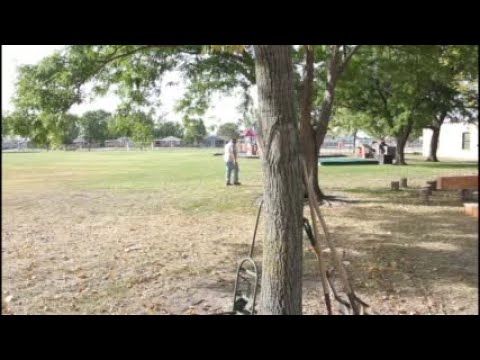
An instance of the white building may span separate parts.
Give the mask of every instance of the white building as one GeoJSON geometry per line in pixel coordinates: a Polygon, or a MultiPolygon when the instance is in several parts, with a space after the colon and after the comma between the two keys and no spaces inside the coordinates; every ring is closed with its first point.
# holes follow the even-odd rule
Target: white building
{"type": "MultiPolygon", "coordinates": [[[[438,158],[446,158],[478,161],[479,156],[478,155],[478,124],[452,123],[445,123],[441,129],[437,154],[438,158]]],[[[432,130],[428,129],[423,129],[423,156],[428,157],[430,150],[430,146],[432,135],[432,130]]]]}

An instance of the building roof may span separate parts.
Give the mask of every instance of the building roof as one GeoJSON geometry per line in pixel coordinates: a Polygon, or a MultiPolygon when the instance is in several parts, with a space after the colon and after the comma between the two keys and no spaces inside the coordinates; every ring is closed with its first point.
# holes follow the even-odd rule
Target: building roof
{"type": "Polygon", "coordinates": [[[182,139],[172,136],[168,136],[170,137],[167,137],[159,140],[162,141],[178,142],[182,141],[182,139]]]}
{"type": "Polygon", "coordinates": [[[73,143],[86,142],[87,142],[83,136],[81,136],[77,137],[77,138],[73,140],[73,143]]]}

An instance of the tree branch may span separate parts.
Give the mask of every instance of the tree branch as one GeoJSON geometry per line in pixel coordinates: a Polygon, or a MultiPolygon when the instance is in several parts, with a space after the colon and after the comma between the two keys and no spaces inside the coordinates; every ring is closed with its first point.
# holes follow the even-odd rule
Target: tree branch
{"type": "Polygon", "coordinates": [[[357,45],[353,47],[353,48],[345,57],[342,63],[339,68],[338,73],[338,75],[342,75],[346,69],[352,58],[354,54],[358,52],[358,51],[363,45],[357,45]]]}

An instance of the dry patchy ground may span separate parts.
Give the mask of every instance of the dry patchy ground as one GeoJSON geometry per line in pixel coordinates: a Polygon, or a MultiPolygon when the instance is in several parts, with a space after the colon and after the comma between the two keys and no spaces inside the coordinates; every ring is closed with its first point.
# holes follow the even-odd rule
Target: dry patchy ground
{"type": "MultiPolygon", "coordinates": [[[[202,211],[176,206],[162,189],[127,191],[96,189],[65,188],[58,190],[45,186],[34,191],[4,191],[2,198],[2,284],[3,312],[17,314],[212,314],[230,310],[237,261],[247,254],[255,220],[255,201],[251,201],[250,211],[202,211]]],[[[333,191],[352,200],[342,206],[323,207],[327,222],[341,251],[345,250],[347,266],[358,293],[378,314],[478,314],[478,220],[464,216],[460,202],[446,194],[436,195],[431,205],[420,204],[413,191],[405,191],[393,196],[385,192],[341,192],[333,191]]],[[[304,290],[304,314],[325,314],[315,257],[305,241],[304,290]]],[[[257,259],[261,260],[261,241],[256,252],[257,259]]],[[[241,190],[233,188],[224,191],[248,191],[248,186],[241,190]]]]}

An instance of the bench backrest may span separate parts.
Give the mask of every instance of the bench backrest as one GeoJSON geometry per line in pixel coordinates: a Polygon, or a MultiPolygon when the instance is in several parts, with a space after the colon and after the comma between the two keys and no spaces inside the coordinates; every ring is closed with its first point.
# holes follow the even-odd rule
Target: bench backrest
{"type": "Polygon", "coordinates": [[[439,190],[478,190],[479,176],[457,176],[455,177],[439,177],[437,180],[437,186],[439,190]]]}

